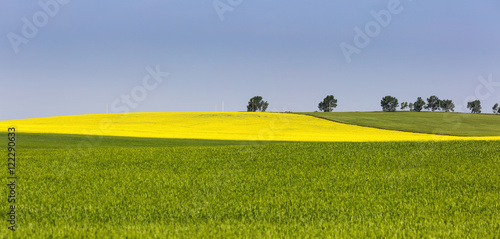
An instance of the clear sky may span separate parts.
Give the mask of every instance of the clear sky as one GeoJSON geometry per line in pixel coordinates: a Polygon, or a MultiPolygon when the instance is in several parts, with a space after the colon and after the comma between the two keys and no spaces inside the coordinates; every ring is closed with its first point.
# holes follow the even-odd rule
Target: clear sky
{"type": "Polygon", "coordinates": [[[500,101],[500,0],[463,1],[393,0],[351,1],[347,0],[285,1],[218,0],[214,1],[158,0],[131,1],[115,0],[100,1],[54,0],[30,1],[4,0],[0,2],[0,77],[1,81],[0,120],[79,114],[105,113],[107,104],[109,112],[211,111],[220,110],[224,101],[224,111],[244,111],[250,97],[261,95],[270,103],[268,111],[315,111],[319,102],[327,95],[332,94],[338,99],[337,111],[379,111],[382,96],[391,95],[402,101],[415,101],[418,95],[425,99],[432,95],[455,101],[458,111],[464,111],[463,102],[475,98],[482,100],[483,112],[490,113],[493,104],[500,101]],[[159,77],[151,77],[148,69],[158,71],[159,77]]]}

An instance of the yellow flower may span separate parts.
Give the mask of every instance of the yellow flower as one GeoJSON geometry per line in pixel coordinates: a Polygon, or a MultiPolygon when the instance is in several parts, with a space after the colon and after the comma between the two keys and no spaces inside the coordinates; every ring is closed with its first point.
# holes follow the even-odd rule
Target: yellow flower
{"type": "Polygon", "coordinates": [[[0,121],[0,125],[5,131],[8,127],[15,126],[18,133],[38,133],[73,134],[162,138],[195,139],[238,140],[298,141],[311,141],[334,142],[342,141],[353,142],[378,141],[418,141],[441,140],[500,140],[500,137],[468,137],[446,136],[385,130],[338,123],[304,115],[276,113],[261,113],[239,112],[228,113],[188,112],[178,112],[174,113],[140,113],[81,115],[27,119],[7,121],[0,121]]]}

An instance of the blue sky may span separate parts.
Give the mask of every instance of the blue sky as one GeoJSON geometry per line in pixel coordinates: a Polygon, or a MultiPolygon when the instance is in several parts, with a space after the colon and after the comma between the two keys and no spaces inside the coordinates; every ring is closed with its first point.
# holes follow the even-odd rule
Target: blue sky
{"type": "Polygon", "coordinates": [[[251,96],[260,95],[270,103],[268,111],[315,111],[319,102],[328,94],[333,94],[338,100],[336,111],[380,111],[380,99],[386,95],[393,95],[401,101],[414,101],[420,96],[424,99],[432,95],[453,100],[457,106],[457,111],[464,111],[463,102],[475,98],[482,100],[483,112],[491,112],[492,105],[500,100],[500,2],[495,0],[473,1],[388,0],[382,1],[323,0],[311,1],[252,1],[248,0],[186,1],[151,0],[139,1],[99,1],[41,0],[49,5],[47,11],[38,1],[3,0],[0,4],[0,74],[2,94],[0,94],[0,120],[79,114],[106,113],[106,103],[110,112],[115,112],[127,105],[120,97],[135,94],[134,107],[126,106],[127,110],[134,112],[189,111],[211,111],[220,110],[224,100],[224,111],[243,111],[251,96]],[[142,80],[148,75],[147,67],[169,73],[161,83],[149,78],[148,84],[155,84],[154,89],[144,91],[142,80]],[[368,37],[370,43],[362,48],[355,45],[356,26],[368,37]],[[358,48],[358,53],[351,54],[349,63],[340,47],[342,42],[358,48]],[[385,17],[385,27],[371,13],[390,13],[390,21],[385,17]],[[23,32],[27,24],[24,18],[38,30],[27,37],[23,32]],[[221,13],[221,6],[231,10],[221,13]],[[219,8],[219,13],[214,6],[214,1],[219,8]]]}

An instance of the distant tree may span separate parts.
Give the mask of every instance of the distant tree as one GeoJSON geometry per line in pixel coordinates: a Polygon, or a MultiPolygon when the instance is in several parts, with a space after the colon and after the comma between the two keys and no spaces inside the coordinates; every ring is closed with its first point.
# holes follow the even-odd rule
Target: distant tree
{"type": "Polygon", "coordinates": [[[414,103],[409,103],[409,105],[408,106],[410,111],[413,111],[414,109],[414,103]]]}
{"type": "Polygon", "coordinates": [[[467,107],[467,108],[471,110],[471,113],[481,113],[481,104],[480,100],[474,100],[476,101],[472,101],[468,102],[467,107]]]}
{"type": "Polygon", "coordinates": [[[401,105],[401,110],[406,110],[404,109],[408,108],[408,102],[402,102],[401,105]]]}
{"type": "Polygon", "coordinates": [[[451,101],[453,100],[449,100],[448,99],[444,100],[440,100],[440,107],[443,111],[448,112],[452,111],[453,112],[454,112],[455,104],[451,101]]]}
{"type": "Polygon", "coordinates": [[[416,102],[413,105],[413,110],[417,112],[420,112],[425,104],[425,103],[421,97],[418,97],[416,102]]]}
{"type": "Polygon", "coordinates": [[[500,110],[499,108],[499,104],[497,103],[493,106],[492,110],[493,108],[493,112],[494,114],[498,114],[500,110]]]}
{"type": "Polygon", "coordinates": [[[332,112],[333,109],[337,107],[337,99],[335,99],[333,95],[329,95],[325,97],[323,101],[318,104],[318,108],[322,111],[327,112],[332,112]]]}
{"type": "Polygon", "coordinates": [[[428,98],[427,99],[427,106],[426,104],[425,109],[432,110],[433,112],[440,109],[440,104],[441,102],[437,96],[434,95],[428,98]]]}
{"type": "Polygon", "coordinates": [[[252,98],[251,98],[249,102],[248,101],[247,110],[249,112],[254,112],[258,111],[265,112],[269,104],[265,101],[262,100],[264,99],[260,96],[256,96],[252,98]]]}
{"type": "Polygon", "coordinates": [[[388,112],[392,112],[396,111],[396,110],[399,105],[397,98],[390,96],[385,96],[381,101],[381,106],[383,110],[384,111],[388,112]]]}

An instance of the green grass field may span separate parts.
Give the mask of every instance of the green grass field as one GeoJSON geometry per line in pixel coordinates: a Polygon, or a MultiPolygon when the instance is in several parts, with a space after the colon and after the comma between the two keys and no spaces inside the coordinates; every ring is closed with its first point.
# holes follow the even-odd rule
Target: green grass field
{"type": "Polygon", "coordinates": [[[412,132],[440,134],[463,136],[500,136],[500,115],[484,114],[451,113],[433,112],[330,112],[315,112],[313,113],[303,113],[310,115],[332,120],[339,122],[379,128],[412,132]]]}
{"type": "MultiPolygon", "coordinates": [[[[99,141],[89,140],[88,136],[28,135],[20,134],[18,141],[18,226],[18,231],[12,233],[3,226],[0,230],[3,236],[25,238],[71,238],[224,237],[383,237],[440,237],[444,238],[477,237],[494,237],[500,235],[500,142],[450,142],[404,143],[280,143],[251,145],[247,142],[218,142],[106,137],[99,141]],[[97,142],[91,148],[83,147],[81,142],[97,142]]],[[[3,216],[8,208],[2,207],[3,216]]]]}
{"type": "MultiPolygon", "coordinates": [[[[144,238],[187,237],[202,238],[263,237],[267,238],[306,237],[404,238],[408,237],[451,238],[496,238],[500,233],[500,141],[339,143],[318,143],[171,139],[19,133],[16,140],[17,174],[17,232],[7,231],[7,219],[0,229],[1,238],[144,238]]],[[[456,135],[500,135],[496,115],[470,115],[458,114],[401,112],[391,113],[374,112],[370,113],[310,113],[331,120],[381,128],[430,133],[440,133],[456,135]],[[460,125],[456,127],[445,121],[451,116],[460,118],[460,125]]],[[[0,137],[0,143],[7,146],[7,137],[0,137]]],[[[9,210],[5,205],[0,211],[6,216],[9,210]]],[[[3,179],[7,178],[7,170],[3,170],[3,179]]],[[[8,194],[7,185],[2,189],[8,194]]]]}

